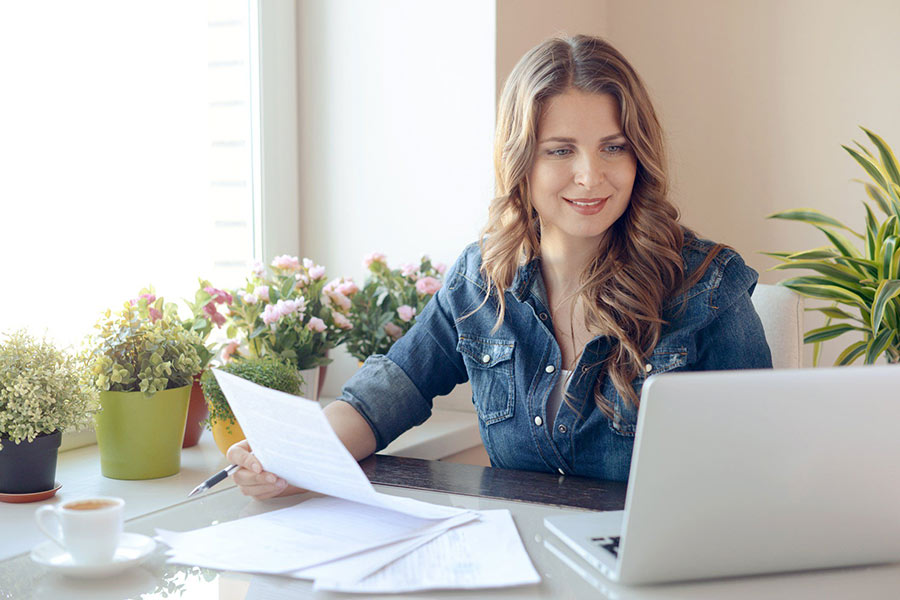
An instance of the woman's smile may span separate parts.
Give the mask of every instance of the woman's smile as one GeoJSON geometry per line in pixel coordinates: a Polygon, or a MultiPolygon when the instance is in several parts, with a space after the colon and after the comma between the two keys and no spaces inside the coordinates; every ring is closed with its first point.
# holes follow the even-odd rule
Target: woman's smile
{"type": "Polygon", "coordinates": [[[584,215],[591,215],[596,214],[602,210],[605,206],[609,197],[602,198],[574,199],[567,198],[563,198],[577,213],[584,215]]]}

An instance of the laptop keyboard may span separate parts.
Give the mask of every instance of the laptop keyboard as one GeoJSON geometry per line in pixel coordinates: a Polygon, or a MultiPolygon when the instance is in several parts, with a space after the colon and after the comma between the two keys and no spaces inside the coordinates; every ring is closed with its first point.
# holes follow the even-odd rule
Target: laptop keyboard
{"type": "Polygon", "coordinates": [[[591,542],[606,550],[616,557],[618,556],[618,551],[620,536],[611,536],[609,537],[604,537],[590,538],[591,542]]]}

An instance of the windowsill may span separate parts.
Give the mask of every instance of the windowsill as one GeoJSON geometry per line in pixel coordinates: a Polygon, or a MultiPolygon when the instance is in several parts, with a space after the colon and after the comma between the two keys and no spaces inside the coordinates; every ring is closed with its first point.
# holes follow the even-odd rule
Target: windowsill
{"type": "MultiPolygon", "coordinates": [[[[59,453],[56,479],[63,485],[54,499],[45,503],[55,503],[88,496],[115,496],[124,498],[126,502],[125,514],[126,520],[135,518],[188,501],[187,494],[198,484],[228,464],[216,446],[209,431],[204,431],[198,445],[182,450],[181,472],[173,476],[159,479],[132,481],[109,479],[101,475],[99,451],[94,441],[93,430],[64,436],[69,449],[59,453]],[[82,447],[72,447],[77,443],[83,443],[82,447]]],[[[456,455],[481,445],[476,416],[473,412],[435,409],[431,418],[424,424],[405,433],[386,448],[382,454],[435,460],[456,455]]],[[[40,503],[30,504],[7,504],[0,506],[0,531],[4,531],[0,544],[0,560],[25,552],[45,539],[34,524],[33,512],[40,503]]],[[[207,493],[215,493],[235,486],[229,478],[207,493]]]]}

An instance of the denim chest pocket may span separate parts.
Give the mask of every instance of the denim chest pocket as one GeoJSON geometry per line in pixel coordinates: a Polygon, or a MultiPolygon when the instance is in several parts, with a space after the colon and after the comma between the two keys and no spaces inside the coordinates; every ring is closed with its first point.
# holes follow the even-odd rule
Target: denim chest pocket
{"type": "Polygon", "coordinates": [[[461,335],[456,349],[462,354],[472,387],[473,401],[480,419],[486,426],[513,417],[515,396],[514,387],[514,355],[515,341],[495,338],[484,338],[461,335]]]}
{"type": "MultiPolygon", "coordinates": [[[[649,376],[675,370],[684,367],[687,363],[687,349],[683,347],[672,347],[662,348],[658,347],[645,363],[650,366],[634,380],[633,385],[639,397],[644,382],[649,376]]],[[[608,378],[604,388],[609,388],[609,393],[615,397],[613,417],[610,421],[610,428],[619,435],[634,437],[637,420],[637,410],[635,406],[629,403],[617,392],[608,378]]],[[[608,389],[603,389],[605,395],[608,389]]]]}

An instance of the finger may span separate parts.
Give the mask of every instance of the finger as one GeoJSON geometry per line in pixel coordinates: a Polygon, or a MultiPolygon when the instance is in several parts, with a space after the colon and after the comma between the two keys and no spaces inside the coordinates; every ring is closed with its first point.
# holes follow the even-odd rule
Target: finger
{"type": "Polygon", "coordinates": [[[241,492],[245,495],[258,499],[265,499],[277,496],[283,493],[289,487],[285,481],[281,479],[277,479],[272,483],[263,483],[251,485],[241,486],[241,492]]]}
{"type": "Polygon", "coordinates": [[[228,450],[225,457],[232,463],[259,474],[263,471],[260,461],[252,454],[248,440],[243,440],[232,445],[228,450]]]}
{"type": "Polygon", "coordinates": [[[278,478],[275,474],[267,472],[256,473],[246,469],[240,469],[232,475],[233,480],[237,485],[244,486],[271,484],[275,484],[278,478]]]}

